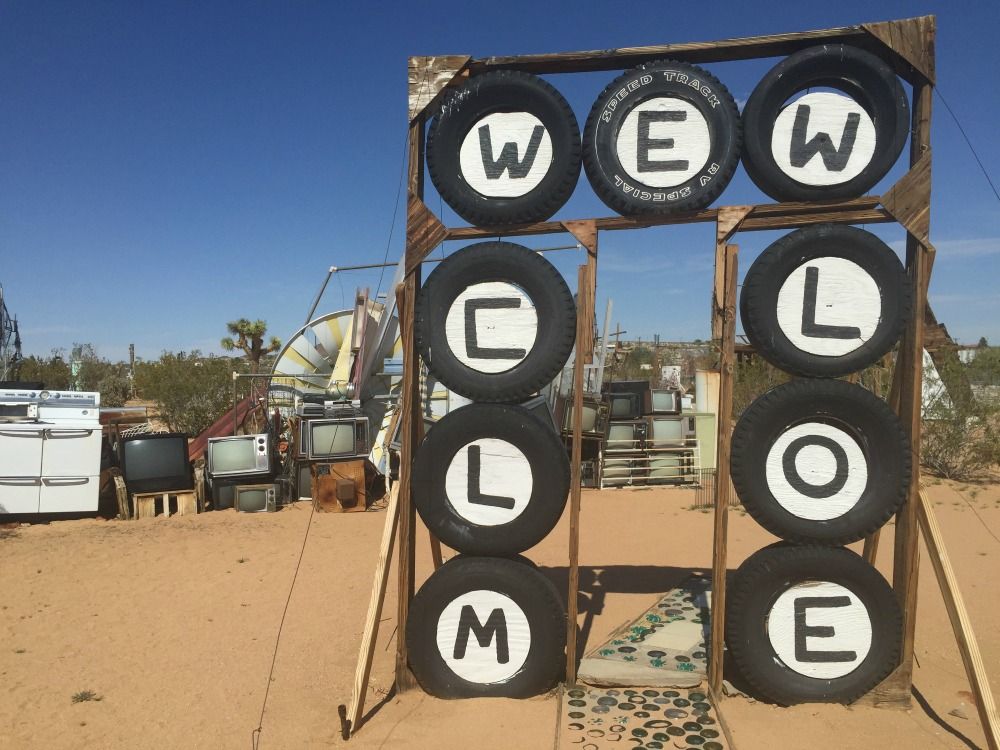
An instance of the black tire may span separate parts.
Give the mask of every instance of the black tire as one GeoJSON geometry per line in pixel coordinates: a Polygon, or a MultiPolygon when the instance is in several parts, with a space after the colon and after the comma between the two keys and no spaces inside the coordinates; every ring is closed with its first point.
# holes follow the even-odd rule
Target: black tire
{"type": "Polygon", "coordinates": [[[470,404],[448,414],[433,426],[420,445],[415,456],[412,482],[414,503],[428,529],[447,546],[466,554],[509,556],[530,548],[543,539],[557,524],[566,503],[570,481],[569,461],[559,435],[533,414],[520,406],[497,404],[470,404]],[[493,450],[487,450],[483,444],[471,445],[483,440],[503,441],[493,444],[493,450]],[[481,495],[479,502],[469,502],[473,490],[481,495]]]}
{"type": "Polygon", "coordinates": [[[742,415],[732,436],[731,471],[734,486],[747,512],[776,536],[795,542],[839,545],[854,542],[879,529],[904,503],[911,476],[910,442],[899,420],[885,402],[859,386],[836,380],[795,380],[774,388],[753,402],[742,415]],[[801,474],[799,459],[806,449],[814,449],[805,457],[813,462],[805,474],[820,481],[808,482],[801,474]]]}
{"type": "MultiPolygon", "coordinates": [[[[909,106],[905,90],[889,65],[873,54],[855,47],[839,44],[812,47],[796,52],[775,66],[756,86],[743,111],[745,146],[743,158],[747,173],[762,191],[778,201],[807,201],[851,198],[863,195],[883,177],[898,159],[909,133],[909,106]],[[857,111],[849,148],[842,131],[835,150],[843,153],[835,157],[831,135],[818,131],[807,142],[805,126],[801,132],[800,149],[793,153],[794,143],[788,141],[789,165],[783,169],[775,156],[772,140],[776,122],[790,97],[811,87],[828,87],[842,92],[857,103],[870,119],[865,123],[857,111]],[[865,131],[874,132],[874,147],[865,136],[865,131]],[[829,157],[814,152],[818,146],[827,150],[829,157]],[[837,182],[835,172],[842,172],[845,179],[837,182]],[[810,181],[828,181],[823,184],[806,184],[810,181]],[[856,157],[856,165],[849,160],[852,155],[856,157]],[[825,165],[821,171],[817,157],[825,165]],[[869,158],[865,149],[873,149],[869,158]]],[[[804,116],[803,123],[807,122],[810,111],[796,108],[795,117],[804,116]]],[[[797,124],[789,110],[786,118],[794,133],[797,124]]]]}
{"type": "Polygon", "coordinates": [[[704,208],[718,198],[733,176],[740,157],[742,129],[736,104],[728,90],[710,73],[694,65],[666,60],[647,63],[627,72],[610,83],[597,98],[587,119],[583,138],[584,168],[593,189],[607,206],[622,215],[667,214],[704,208]],[[674,135],[692,140],[677,145],[672,137],[652,138],[649,133],[650,124],[656,121],[689,123],[674,135]],[[681,109],[667,111],[662,106],[644,110],[636,108],[650,100],[666,98],[682,100],[681,109]],[[637,149],[619,148],[623,127],[629,140],[634,126],[637,149]],[[655,109],[662,113],[664,119],[642,122],[641,114],[655,109]],[[686,150],[695,159],[683,159],[685,145],[702,144],[699,151],[686,150]],[[663,158],[662,151],[676,148],[668,153],[672,158],[663,158]],[[668,162],[673,163],[670,168],[654,169],[668,162]],[[651,158],[649,152],[658,152],[659,159],[651,158]],[[646,146],[641,145],[645,127],[646,146]],[[688,118],[692,114],[700,114],[700,119],[688,118]]]}
{"type": "Polygon", "coordinates": [[[758,353],[775,366],[797,375],[836,377],[866,368],[891,350],[903,332],[912,312],[911,288],[898,257],[881,239],[866,231],[849,226],[828,224],[799,229],[775,241],[755,260],[744,280],[740,301],[741,316],[745,332],[758,353]]]}
{"type": "Polygon", "coordinates": [[[569,105],[556,89],[539,77],[519,71],[498,71],[473,77],[445,99],[428,132],[426,160],[432,181],[442,197],[458,215],[475,225],[495,226],[542,221],[552,216],[570,197],[579,178],[581,157],[579,125],[569,105]],[[519,116],[533,128],[528,138],[504,135],[504,122],[497,122],[495,116],[519,116]],[[526,191],[518,195],[502,195],[506,192],[526,191]],[[487,165],[486,148],[493,150],[487,165]],[[543,160],[547,152],[552,155],[547,165],[543,160]],[[514,143],[517,150],[511,151],[507,143],[514,143]]]}
{"type": "Polygon", "coordinates": [[[433,573],[416,594],[411,604],[406,631],[410,668],[425,691],[440,698],[495,697],[525,698],[545,693],[555,686],[563,674],[565,663],[566,614],[559,593],[553,584],[535,569],[510,559],[487,557],[457,557],[433,573]],[[471,592],[481,592],[478,602],[466,602],[477,620],[463,631],[460,625],[464,607],[455,601],[471,592]],[[498,608],[502,613],[502,629],[478,634],[476,629],[500,624],[501,618],[493,616],[498,608]],[[506,661],[501,659],[504,642],[507,646],[506,661]]]}
{"type": "Polygon", "coordinates": [[[902,635],[901,613],[893,591],[877,570],[848,548],[772,546],[757,552],[741,565],[729,591],[726,630],[727,644],[740,671],[757,695],[783,705],[811,702],[850,703],[871,690],[895,667],[899,659],[902,635]],[[802,598],[788,592],[801,586],[802,598]],[[803,598],[819,599],[811,606],[803,598]],[[832,626],[832,632],[815,631],[832,626]],[[812,633],[803,633],[803,629],[816,628],[812,633]],[[831,638],[827,645],[817,639],[831,638]],[[817,652],[826,652],[824,657],[817,658],[817,652]],[[826,617],[814,613],[826,611],[826,617]]]}
{"type": "MultiPolygon", "coordinates": [[[[498,241],[480,243],[465,247],[443,261],[430,275],[418,295],[415,314],[416,345],[428,367],[438,380],[451,390],[476,401],[499,402],[524,400],[550,382],[566,363],[575,341],[576,311],[573,297],[562,275],[542,256],[520,245],[498,241]],[[469,330],[477,331],[476,310],[492,307],[515,310],[506,314],[510,324],[500,330],[506,334],[513,330],[517,334],[510,340],[479,343],[475,335],[469,340],[469,330]],[[507,289],[485,291],[481,304],[471,307],[467,298],[464,310],[451,310],[458,297],[470,287],[489,282],[506,283],[507,289]],[[510,298],[518,304],[491,305],[490,300],[510,298]],[[447,324],[450,312],[455,314],[450,335],[447,324]],[[533,320],[529,308],[535,311],[533,320]]],[[[494,330],[500,324],[494,316],[494,330]]]]}

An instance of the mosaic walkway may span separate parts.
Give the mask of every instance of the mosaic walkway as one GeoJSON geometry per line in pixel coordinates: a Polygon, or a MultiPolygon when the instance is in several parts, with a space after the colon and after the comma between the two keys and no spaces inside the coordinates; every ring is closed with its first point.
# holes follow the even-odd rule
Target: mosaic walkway
{"type": "Polygon", "coordinates": [[[559,731],[557,745],[558,750],[594,750],[647,748],[657,750],[678,748],[682,750],[729,750],[719,718],[706,693],[698,689],[678,690],[596,688],[580,685],[563,692],[561,699],[559,731]]]}
{"type": "Polygon", "coordinates": [[[578,679],[589,684],[618,686],[695,687],[706,678],[708,652],[710,612],[710,579],[697,573],[686,579],[637,619],[614,632],[608,640],[584,656],[578,671],[578,679]]]}

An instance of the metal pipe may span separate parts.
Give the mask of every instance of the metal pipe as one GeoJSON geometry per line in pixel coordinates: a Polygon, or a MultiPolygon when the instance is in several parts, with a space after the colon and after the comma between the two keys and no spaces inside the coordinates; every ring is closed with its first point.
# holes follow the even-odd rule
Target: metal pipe
{"type": "MultiPolygon", "coordinates": [[[[331,272],[363,270],[398,266],[398,262],[387,263],[367,264],[348,266],[331,267],[331,272]]],[[[545,248],[531,249],[535,252],[547,252],[576,249],[581,249],[581,245],[578,243],[573,245],[558,246],[545,248]]],[[[444,258],[427,258],[422,263],[434,263],[441,262],[444,258]]]]}
{"type": "Polygon", "coordinates": [[[313,319],[313,315],[324,293],[329,281],[334,273],[339,269],[335,266],[331,266],[328,271],[328,275],[324,280],[306,318],[304,325],[307,325],[313,319]]]}

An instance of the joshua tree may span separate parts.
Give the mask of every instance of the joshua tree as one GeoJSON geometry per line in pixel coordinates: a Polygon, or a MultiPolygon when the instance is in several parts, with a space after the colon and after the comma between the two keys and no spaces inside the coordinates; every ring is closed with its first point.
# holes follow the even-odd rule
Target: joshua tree
{"type": "Polygon", "coordinates": [[[279,350],[281,346],[280,340],[276,336],[271,337],[267,346],[263,344],[267,329],[266,321],[261,320],[251,321],[245,318],[227,323],[227,327],[231,335],[221,339],[221,347],[227,351],[240,350],[245,354],[252,374],[258,372],[261,358],[266,355],[279,350]]]}

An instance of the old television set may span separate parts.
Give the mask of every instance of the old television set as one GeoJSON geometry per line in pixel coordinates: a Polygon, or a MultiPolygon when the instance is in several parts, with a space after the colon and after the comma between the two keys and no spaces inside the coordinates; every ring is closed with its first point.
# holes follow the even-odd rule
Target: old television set
{"type": "Polygon", "coordinates": [[[213,478],[261,476],[268,476],[272,470],[270,436],[266,434],[259,434],[212,438],[208,440],[206,452],[206,473],[213,478]]]}
{"type": "Polygon", "coordinates": [[[684,481],[691,473],[691,453],[687,451],[682,451],[677,453],[659,456],[650,460],[649,465],[648,479],[652,482],[677,482],[684,481]]]}
{"type": "Polygon", "coordinates": [[[647,380],[627,380],[625,381],[613,381],[608,383],[607,388],[608,393],[614,395],[630,393],[635,395],[639,398],[637,417],[651,413],[651,383],[647,380]]]}
{"type": "Polygon", "coordinates": [[[610,403],[610,407],[609,411],[611,419],[637,419],[643,415],[642,400],[639,394],[631,393],[611,393],[609,397],[610,403]]]}
{"type": "Polygon", "coordinates": [[[689,438],[693,437],[693,429],[690,424],[693,420],[687,417],[669,416],[655,416],[649,418],[648,440],[653,448],[683,446],[689,438]]]}
{"type": "Polygon", "coordinates": [[[651,391],[651,412],[654,414],[676,415],[681,413],[682,408],[680,391],[668,389],[657,389],[651,391]]]}
{"type": "Polygon", "coordinates": [[[606,451],[635,451],[643,449],[647,436],[647,423],[642,420],[632,420],[630,421],[613,421],[609,423],[605,441],[606,451]]]}
{"type": "Polygon", "coordinates": [[[330,419],[312,419],[304,422],[304,433],[308,458],[313,461],[319,460],[332,461],[343,459],[367,457],[370,451],[368,436],[368,418],[361,416],[330,419]]]}
{"type": "Polygon", "coordinates": [[[548,426],[557,431],[556,422],[547,398],[543,395],[537,395],[519,404],[521,408],[524,408],[535,416],[548,426]]]}
{"type": "Polygon", "coordinates": [[[125,437],[121,443],[120,464],[127,488],[132,493],[148,493],[194,490],[194,474],[188,455],[188,435],[181,433],[150,433],[125,437]]]}
{"type": "Polygon", "coordinates": [[[296,488],[294,496],[301,500],[312,500],[312,481],[311,464],[307,462],[296,462],[295,467],[295,475],[296,479],[295,484],[296,488]]]}
{"type": "Polygon", "coordinates": [[[273,482],[268,484],[236,485],[234,489],[234,507],[239,512],[275,512],[277,508],[277,487],[273,482]]]}
{"type": "MultiPolygon", "coordinates": [[[[581,429],[583,434],[604,434],[607,426],[608,412],[608,406],[599,399],[584,397],[583,402],[583,414],[581,422],[581,429]]],[[[564,403],[563,426],[563,432],[572,433],[574,426],[573,420],[574,406],[572,397],[564,403]]]]}
{"type": "Polygon", "coordinates": [[[632,478],[633,460],[629,458],[606,458],[603,463],[601,479],[601,484],[626,484],[630,482],[632,478]]]}

